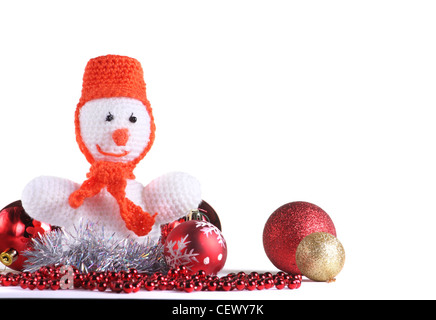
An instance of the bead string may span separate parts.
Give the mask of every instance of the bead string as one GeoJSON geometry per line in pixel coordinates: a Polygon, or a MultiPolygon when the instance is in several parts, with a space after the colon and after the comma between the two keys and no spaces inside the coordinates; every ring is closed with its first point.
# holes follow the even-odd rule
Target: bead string
{"type": "MultiPolygon", "coordinates": [[[[302,275],[292,275],[282,272],[277,272],[274,276],[271,272],[259,273],[254,271],[248,274],[242,271],[237,273],[230,273],[222,277],[207,275],[204,271],[190,272],[183,266],[169,270],[167,274],[156,272],[152,274],[141,273],[134,269],[126,271],[111,271],[83,273],[73,267],[74,276],[73,285],[75,289],[97,290],[102,292],[107,290],[118,293],[135,293],[142,289],[147,291],[160,290],[173,290],[185,292],[202,291],[260,290],[274,288],[281,290],[285,288],[296,289],[301,286],[302,275]]],[[[19,286],[24,289],[57,290],[61,288],[61,280],[64,275],[60,271],[60,267],[45,266],[34,272],[9,273],[0,275],[0,282],[2,286],[19,286]]]]}

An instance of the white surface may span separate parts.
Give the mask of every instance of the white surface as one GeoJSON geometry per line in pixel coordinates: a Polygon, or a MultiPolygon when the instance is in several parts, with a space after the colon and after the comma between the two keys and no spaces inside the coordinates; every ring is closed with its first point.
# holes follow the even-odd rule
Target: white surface
{"type": "MultiPolygon", "coordinates": [[[[155,145],[134,172],[143,185],[164,173],[176,170],[188,172],[201,181],[204,199],[218,211],[229,250],[226,270],[276,270],[264,254],[262,239],[263,226],[271,213],[284,203],[301,200],[311,202],[323,208],[332,218],[347,255],[344,268],[333,284],[305,282],[299,290],[183,294],[159,292],[135,294],[139,298],[176,298],[347,299],[435,299],[434,250],[436,154],[435,150],[436,54],[436,4],[431,1],[221,1],[212,3],[203,1],[149,1],[101,2],[76,1],[68,5],[54,1],[27,1],[25,5],[8,2],[1,5],[0,93],[2,98],[0,122],[0,199],[4,206],[18,199],[25,184],[38,175],[53,175],[81,182],[90,167],[76,145],[74,133],[74,110],[79,98],[84,67],[91,57],[112,53],[136,57],[142,64],[157,127],[155,145]]],[[[50,296],[111,297],[116,295],[96,292],[42,292],[0,287],[0,297],[50,296]]]]}

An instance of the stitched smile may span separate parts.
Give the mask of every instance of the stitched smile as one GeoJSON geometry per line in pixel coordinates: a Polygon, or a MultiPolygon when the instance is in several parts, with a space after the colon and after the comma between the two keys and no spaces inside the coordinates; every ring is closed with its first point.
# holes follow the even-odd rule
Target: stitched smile
{"type": "Polygon", "coordinates": [[[121,153],[114,153],[104,152],[98,144],[95,146],[97,147],[97,151],[102,154],[108,156],[118,157],[122,157],[128,154],[129,154],[130,151],[126,151],[126,150],[121,153]]]}

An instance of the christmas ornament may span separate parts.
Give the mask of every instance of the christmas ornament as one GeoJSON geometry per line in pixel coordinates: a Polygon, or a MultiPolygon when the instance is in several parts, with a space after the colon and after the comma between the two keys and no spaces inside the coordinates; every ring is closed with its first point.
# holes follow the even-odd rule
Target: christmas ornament
{"type": "Polygon", "coordinates": [[[164,256],[169,267],[174,267],[179,265],[183,265],[191,272],[195,272],[203,269],[207,274],[217,274],[224,266],[227,256],[227,249],[225,240],[220,231],[215,225],[205,221],[191,220],[182,223],[173,229],[168,236],[165,242],[164,249],[164,256]]]}
{"type": "Polygon", "coordinates": [[[326,232],[336,236],[336,231],[333,223],[328,214],[319,207],[311,203],[299,201],[301,202],[291,202],[280,207],[271,214],[264,227],[263,236],[263,243],[265,252],[272,263],[280,270],[293,274],[299,274],[301,273],[296,264],[295,256],[297,247],[302,239],[306,236],[314,232],[326,232]]]}
{"type": "Polygon", "coordinates": [[[130,294],[143,290],[147,291],[162,290],[172,290],[189,293],[197,291],[217,291],[246,290],[250,291],[257,290],[265,290],[273,288],[281,290],[286,287],[292,290],[301,287],[301,275],[292,275],[280,272],[273,275],[269,272],[262,273],[252,272],[248,274],[242,271],[236,274],[230,273],[221,277],[213,275],[207,275],[205,271],[190,272],[183,266],[171,269],[166,273],[159,272],[149,273],[144,273],[132,268],[126,271],[112,272],[82,272],[75,268],[63,265],[58,267],[44,266],[33,272],[9,273],[0,276],[0,285],[5,286],[19,286],[23,289],[38,290],[78,289],[103,292],[107,291],[130,294]],[[66,281],[69,286],[61,286],[67,275],[66,270],[71,270],[71,277],[66,281]]]}
{"type": "Polygon", "coordinates": [[[29,245],[32,239],[36,239],[47,232],[58,228],[32,218],[26,213],[21,204],[21,201],[16,201],[3,208],[0,212],[0,261],[8,267],[14,270],[21,271],[26,258],[22,253],[29,248],[29,245]]]}
{"type": "Polygon", "coordinates": [[[65,230],[55,230],[45,234],[38,238],[32,238],[31,249],[23,252],[23,256],[27,258],[24,265],[26,271],[33,272],[45,266],[55,266],[66,265],[71,266],[82,272],[125,271],[131,268],[134,268],[142,272],[147,272],[164,271],[168,269],[163,256],[163,246],[159,244],[157,246],[150,238],[140,239],[118,237],[113,233],[107,233],[103,225],[83,219],[75,227],[74,232],[69,232],[65,230]]]}
{"type": "Polygon", "coordinates": [[[167,237],[170,232],[177,226],[182,223],[186,221],[195,220],[200,220],[207,221],[213,224],[221,231],[221,224],[218,216],[214,209],[205,201],[203,200],[200,204],[198,208],[190,211],[188,215],[172,222],[167,224],[161,225],[161,236],[160,240],[163,245],[167,237]]]}
{"type": "Polygon", "coordinates": [[[298,268],[302,274],[312,280],[319,281],[324,281],[331,282],[342,269],[345,261],[345,252],[343,246],[337,238],[331,234],[324,232],[316,232],[308,235],[299,243],[296,252],[296,263],[298,268]]]}
{"type": "Polygon", "coordinates": [[[201,200],[201,189],[198,180],[186,173],[176,172],[168,173],[153,180],[145,187],[135,179],[133,172],[137,164],[143,159],[150,149],[155,139],[155,125],[151,107],[147,97],[142,67],[138,60],[126,56],[106,55],[89,60],[84,71],[82,93],[75,112],[75,127],[76,139],[80,149],[91,166],[86,181],[80,184],[61,178],[44,176],[34,179],[24,188],[21,199],[24,207],[28,214],[37,219],[61,226],[71,232],[81,217],[91,220],[101,221],[107,231],[116,232],[119,236],[138,238],[147,235],[157,242],[160,235],[160,225],[171,222],[185,215],[191,208],[197,208],[201,200]]]}
{"type": "Polygon", "coordinates": [[[210,204],[203,200],[202,201],[198,207],[199,214],[206,217],[206,220],[214,225],[222,232],[222,228],[220,220],[218,215],[215,210],[214,210],[210,204]]]}

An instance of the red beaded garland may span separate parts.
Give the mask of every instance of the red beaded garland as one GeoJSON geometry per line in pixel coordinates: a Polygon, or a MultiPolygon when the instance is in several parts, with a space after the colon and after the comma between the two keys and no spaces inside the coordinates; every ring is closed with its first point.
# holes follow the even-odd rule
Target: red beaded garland
{"type": "MultiPolygon", "coordinates": [[[[202,269],[194,273],[189,271],[183,266],[171,269],[165,274],[158,272],[151,274],[141,273],[134,269],[116,272],[111,271],[82,273],[74,267],[74,289],[95,290],[102,292],[109,290],[116,293],[135,293],[142,289],[147,291],[160,290],[174,290],[186,292],[203,291],[261,290],[274,288],[281,290],[285,288],[296,289],[301,286],[302,276],[288,274],[280,271],[274,275],[269,272],[259,273],[254,271],[248,274],[242,271],[237,273],[230,273],[224,276],[207,275],[202,269]]],[[[60,290],[60,282],[63,275],[60,271],[60,267],[43,267],[35,272],[8,273],[0,275],[0,285],[5,286],[19,286],[23,289],[54,290],[60,290]]]]}

